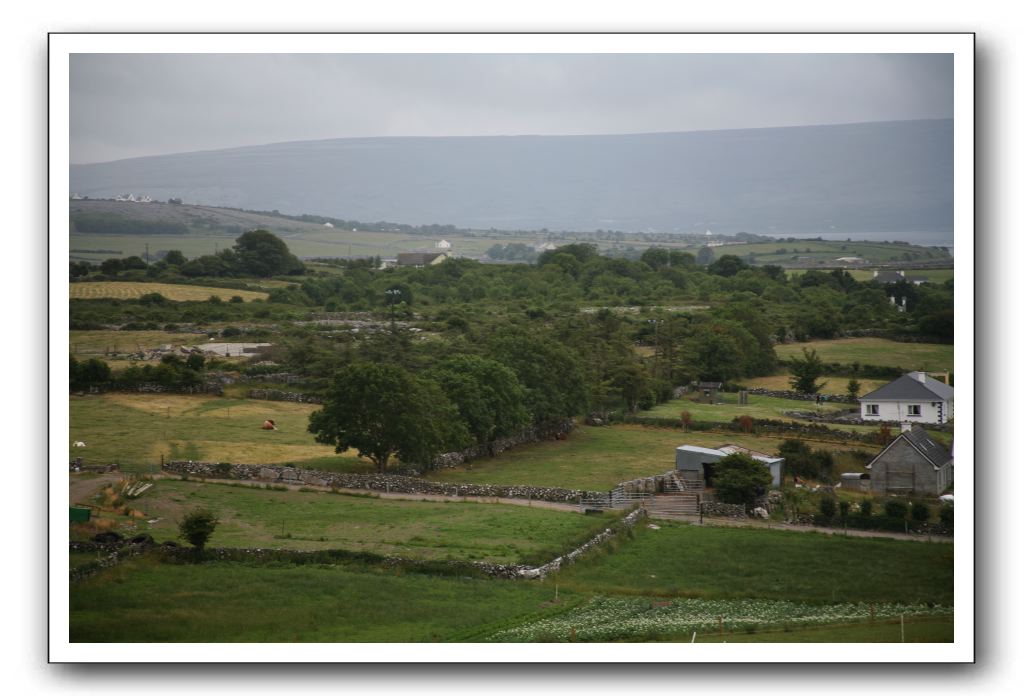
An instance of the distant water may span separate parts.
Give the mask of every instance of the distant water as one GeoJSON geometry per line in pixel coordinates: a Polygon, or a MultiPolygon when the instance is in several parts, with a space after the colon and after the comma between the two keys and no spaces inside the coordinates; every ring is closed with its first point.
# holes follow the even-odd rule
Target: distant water
{"type": "Polygon", "coordinates": [[[838,231],[828,232],[772,233],[769,235],[781,238],[793,237],[798,239],[819,238],[829,241],[844,241],[849,240],[853,242],[862,241],[900,241],[921,246],[948,247],[949,253],[953,253],[954,245],[954,239],[952,231],[916,231],[894,232],[870,231],[860,232],[838,231]]]}

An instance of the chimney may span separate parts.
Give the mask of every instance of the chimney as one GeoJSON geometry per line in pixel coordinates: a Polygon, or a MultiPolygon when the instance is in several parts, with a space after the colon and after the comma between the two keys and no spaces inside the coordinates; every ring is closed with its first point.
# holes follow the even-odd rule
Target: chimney
{"type": "Polygon", "coordinates": [[[926,376],[927,378],[926,372],[920,371],[910,372],[908,375],[922,383],[926,383],[926,376]]]}
{"type": "Polygon", "coordinates": [[[949,385],[949,372],[947,369],[944,373],[944,382],[946,386],[949,385]]]}
{"type": "Polygon", "coordinates": [[[900,426],[902,433],[907,433],[911,431],[913,427],[913,424],[909,422],[902,422],[900,426]]]}

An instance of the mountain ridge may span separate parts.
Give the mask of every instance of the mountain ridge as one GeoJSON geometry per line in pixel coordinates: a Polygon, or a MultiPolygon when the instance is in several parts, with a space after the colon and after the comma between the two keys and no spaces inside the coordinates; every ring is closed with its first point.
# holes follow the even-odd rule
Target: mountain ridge
{"type": "Polygon", "coordinates": [[[617,229],[627,231],[687,232],[702,231],[778,234],[819,230],[950,230],[952,217],[952,120],[933,119],[853,124],[683,132],[598,135],[432,136],[349,138],[300,141],[152,156],[70,166],[71,191],[94,198],[129,192],[161,199],[180,197],[197,204],[421,224],[440,223],[479,228],[617,229]]]}

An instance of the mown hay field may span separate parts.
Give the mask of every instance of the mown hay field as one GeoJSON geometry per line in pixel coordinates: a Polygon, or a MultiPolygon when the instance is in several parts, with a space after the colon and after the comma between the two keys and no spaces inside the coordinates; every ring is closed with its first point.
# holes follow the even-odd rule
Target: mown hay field
{"type": "MultiPolygon", "coordinates": [[[[162,345],[170,344],[175,346],[184,345],[194,345],[204,343],[208,340],[206,333],[195,333],[155,331],[71,330],[69,336],[69,353],[74,354],[120,353],[133,352],[157,348],[162,345]]],[[[231,338],[217,338],[218,342],[231,342],[231,338]]],[[[244,337],[237,337],[237,340],[244,342],[244,337]]]]}
{"type": "MultiPolygon", "coordinates": [[[[735,381],[740,385],[751,388],[760,388],[775,391],[788,391],[792,389],[790,382],[792,376],[788,374],[775,375],[762,377],[742,378],[735,381]]],[[[820,378],[819,382],[823,383],[820,393],[828,395],[847,395],[847,388],[850,378],[846,377],[825,377],[820,378]]],[[[863,379],[856,380],[860,383],[859,395],[863,395],[886,384],[890,380],[863,379]]],[[[812,402],[804,402],[804,408],[813,408],[812,402]]],[[[755,395],[751,395],[751,401],[755,395]]]]}
{"type": "Polygon", "coordinates": [[[310,404],[184,395],[111,393],[102,395],[70,396],[69,457],[84,457],[86,463],[119,463],[124,470],[145,472],[158,468],[161,456],[167,459],[184,459],[256,464],[302,463],[307,460],[326,460],[345,470],[371,471],[373,466],[350,450],[343,455],[334,455],[332,447],[316,443],[313,435],[306,431],[309,414],[320,407],[310,404]],[[265,419],[274,419],[279,430],[261,430],[265,419]],[[85,448],[71,447],[75,441],[86,442],[85,448]]]}
{"type": "Polygon", "coordinates": [[[70,299],[136,299],[146,294],[157,293],[172,301],[204,301],[215,295],[225,301],[234,296],[240,296],[244,301],[263,300],[267,299],[268,293],[235,289],[161,283],[99,281],[70,283],[70,299]]]}

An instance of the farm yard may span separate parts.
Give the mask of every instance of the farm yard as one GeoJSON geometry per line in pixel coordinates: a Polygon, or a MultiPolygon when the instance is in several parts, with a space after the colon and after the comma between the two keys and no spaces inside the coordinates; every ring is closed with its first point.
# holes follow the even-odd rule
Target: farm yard
{"type": "Polygon", "coordinates": [[[264,300],[268,297],[267,293],[254,291],[192,285],[142,282],[118,282],[97,281],[89,282],[70,283],[69,299],[81,299],[85,300],[106,298],[126,300],[138,299],[147,294],[158,293],[169,301],[204,301],[215,295],[225,302],[236,296],[241,297],[243,301],[264,300]]]}

